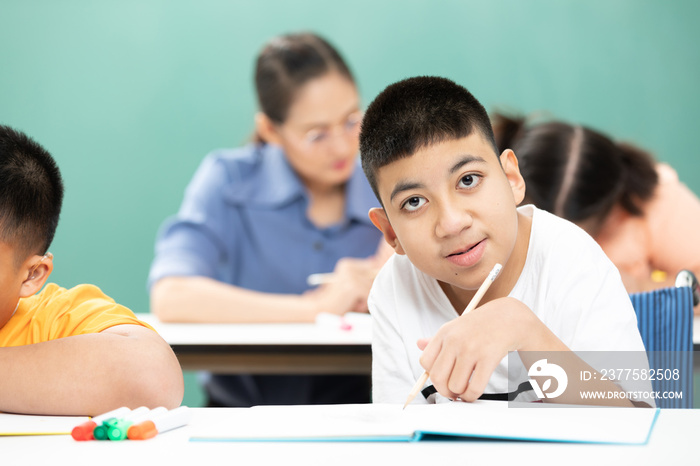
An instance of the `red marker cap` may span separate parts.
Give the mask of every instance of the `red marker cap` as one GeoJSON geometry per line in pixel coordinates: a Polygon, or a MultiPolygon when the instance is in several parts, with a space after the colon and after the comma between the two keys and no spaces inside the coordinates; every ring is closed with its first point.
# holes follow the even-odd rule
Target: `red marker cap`
{"type": "Polygon", "coordinates": [[[132,425],[128,430],[128,438],[132,440],[142,440],[151,438],[156,436],[158,432],[155,425],[153,421],[145,421],[141,423],[136,425],[132,425]]]}
{"type": "Polygon", "coordinates": [[[81,441],[94,440],[93,431],[97,425],[93,420],[87,421],[73,428],[71,435],[74,440],[81,441]]]}

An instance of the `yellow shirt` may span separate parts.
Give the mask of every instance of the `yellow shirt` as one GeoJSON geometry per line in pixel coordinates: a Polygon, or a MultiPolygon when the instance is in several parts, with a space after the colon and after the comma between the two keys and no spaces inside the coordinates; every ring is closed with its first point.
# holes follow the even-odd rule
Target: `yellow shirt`
{"type": "Polygon", "coordinates": [[[112,299],[104,294],[98,287],[91,285],[80,285],[68,290],[52,283],[47,285],[41,292],[33,296],[21,299],[17,310],[4,327],[0,328],[0,347],[18,346],[38,343],[75,335],[97,333],[116,325],[129,324],[139,325],[152,329],[149,325],[138,320],[133,312],[127,308],[118,304],[112,299]]]}

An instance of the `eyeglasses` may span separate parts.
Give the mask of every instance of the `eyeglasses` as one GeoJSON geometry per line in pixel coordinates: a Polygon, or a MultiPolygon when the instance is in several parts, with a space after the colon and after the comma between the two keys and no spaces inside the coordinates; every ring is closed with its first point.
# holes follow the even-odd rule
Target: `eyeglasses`
{"type": "Polygon", "coordinates": [[[358,111],[347,116],[344,122],[333,125],[310,129],[304,133],[296,133],[295,137],[299,139],[307,149],[313,149],[322,147],[331,142],[335,137],[340,136],[344,137],[349,136],[355,137],[359,132],[361,122],[364,112],[358,111]]]}
{"type": "MultiPolygon", "coordinates": [[[[306,133],[305,138],[305,143],[312,145],[326,143],[335,133],[333,126],[327,128],[317,129],[313,129],[306,133]]],[[[362,112],[356,112],[350,115],[349,115],[345,122],[342,123],[341,128],[341,134],[354,134],[359,129],[362,118],[362,112]]]]}
{"type": "Polygon", "coordinates": [[[29,273],[29,279],[30,279],[34,278],[34,274],[37,269],[45,259],[49,259],[52,260],[54,256],[51,252],[47,252],[40,260],[31,270],[29,273]]]}

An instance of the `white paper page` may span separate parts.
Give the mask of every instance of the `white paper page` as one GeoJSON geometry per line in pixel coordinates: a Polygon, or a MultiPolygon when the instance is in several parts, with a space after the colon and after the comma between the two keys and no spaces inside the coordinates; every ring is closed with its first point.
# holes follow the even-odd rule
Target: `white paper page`
{"type": "Polygon", "coordinates": [[[402,405],[374,404],[358,405],[269,406],[229,410],[231,415],[219,422],[193,428],[192,438],[239,439],[319,439],[362,437],[375,437],[379,440],[390,437],[410,438],[416,430],[431,433],[493,438],[607,443],[645,443],[657,410],[637,408],[599,408],[555,407],[539,404],[526,408],[514,408],[503,402],[478,402],[474,403],[450,403],[434,405],[411,405],[402,411],[402,405]]]}
{"type": "Polygon", "coordinates": [[[19,435],[45,435],[70,434],[73,428],[78,425],[91,419],[86,416],[49,416],[27,415],[0,413],[0,436],[19,435]]]}
{"type": "Polygon", "coordinates": [[[424,407],[435,406],[435,411],[421,415],[420,430],[427,432],[495,438],[547,441],[640,444],[646,443],[658,410],[649,408],[615,408],[567,406],[537,403],[522,403],[521,407],[515,407],[504,402],[492,402],[488,404],[482,403],[451,403],[419,406],[424,407]]]}
{"type": "Polygon", "coordinates": [[[401,409],[402,405],[357,405],[267,406],[231,409],[227,418],[215,423],[210,423],[205,426],[194,426],[193,437],[256,439],[276,438],[280,439],[299,438],[318,438],[357,437],[399,435],[407,438],[414,434],[414,425],[403,422],[405,416],[401,409]]]}

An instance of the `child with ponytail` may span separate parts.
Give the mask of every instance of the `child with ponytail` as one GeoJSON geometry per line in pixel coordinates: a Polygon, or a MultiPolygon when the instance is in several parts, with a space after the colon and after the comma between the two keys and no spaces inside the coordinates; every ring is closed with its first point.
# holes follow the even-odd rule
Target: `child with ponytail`
{"type": "Polygon", "coordinates": [[[618,142],[599,132],[585,127],[554,121],[530,125],[525,118],[494,114],[492,119],[497,144],[500,150],[510,148],[516,153],[527,188],[524,203],[530,203],[575,223],[592,235],[619,270],[628,292],[633,293],[672,285],[679,270],[688,269],[700,277],[700,242],[695,239],[700,231],[700,199],[678,179],[677,173],[668,165],[656,162],[648,152],[629,144],[618,142]]]}

